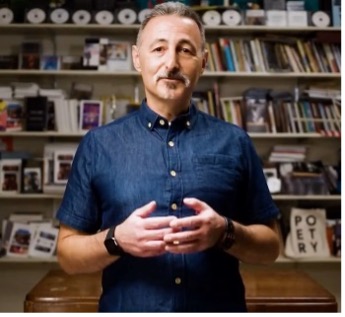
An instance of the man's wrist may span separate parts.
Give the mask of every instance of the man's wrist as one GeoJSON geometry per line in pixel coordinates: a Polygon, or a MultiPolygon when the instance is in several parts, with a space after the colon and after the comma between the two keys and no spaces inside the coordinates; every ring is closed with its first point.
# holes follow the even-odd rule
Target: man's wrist
{"type": "Polygon", "coordinates": [[[125,254],[126,253],[119,244],[115,237],[115,231],[116,227],[115,225],[111,227],[108,230],[106,237],[104,241],[104,244],[107,250],[110,255],[120,256],[125,254]]]}
{"type": "Polygon", "coordinates": [[[217,245],[220,249],[225,250],[225,251],[230,249],[235,243],[236,242],[235,235],[235,228],[233,222],[230,218],[223,216],[225,223],[225,230],[217,245]]]}

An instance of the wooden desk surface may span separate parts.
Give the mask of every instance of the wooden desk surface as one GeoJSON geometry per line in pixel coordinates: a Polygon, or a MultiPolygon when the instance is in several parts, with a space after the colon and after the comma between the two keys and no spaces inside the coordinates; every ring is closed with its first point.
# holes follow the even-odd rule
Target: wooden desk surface
{"type": "MultiPolygon", "coordinates": [[[[295,270],[290,270],[265,268],[252,270],[244,269],[241,270],[246,289],[246,297],[248,309],[251,312],[337,312],[337,304],[334,296],[313,280],[304,272],[295,270]]],[[[101,293],[100,277],[100,273],[75,275],[71,276],[60,270],[51,270],[27,295],[24,304],[24,312],[97,312],[98,300],[101,293]]]]}

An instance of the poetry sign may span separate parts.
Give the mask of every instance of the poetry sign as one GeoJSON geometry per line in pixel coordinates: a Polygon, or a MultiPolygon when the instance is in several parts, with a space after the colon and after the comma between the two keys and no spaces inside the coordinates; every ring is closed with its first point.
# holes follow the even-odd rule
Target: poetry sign
{"type": "Polygon", "coordinates": [[[290,233],[287,238],[285,250],[286,255],[292,257],[325,257],[330,255],[326,234],[326,213],[324,209],[306,209],[292,208],[290,218],[290,233]]]}

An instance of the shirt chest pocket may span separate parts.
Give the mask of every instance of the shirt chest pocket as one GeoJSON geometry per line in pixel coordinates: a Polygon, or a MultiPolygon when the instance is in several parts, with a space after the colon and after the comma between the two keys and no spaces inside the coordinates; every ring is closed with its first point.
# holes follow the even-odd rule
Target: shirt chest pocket
{"type": "Polygon", "coordinates": [[[240,179],[240,172],[239,161],[234,158],[228,156],[222,155],[211,155],[195,155],[193,158],[193,163],[195,171],[195,176],[197,183],[198,190],[203,191],[203,192],[225,194],[223,193],[234,194],[238,187],[240,179]]]}

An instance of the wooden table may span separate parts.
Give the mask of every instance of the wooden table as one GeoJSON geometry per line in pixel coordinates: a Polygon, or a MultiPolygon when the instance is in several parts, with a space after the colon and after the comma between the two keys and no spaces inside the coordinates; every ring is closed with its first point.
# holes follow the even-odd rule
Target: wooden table
{"type": "MultiPolygon", "coordinates": [[[[241,270],[246,289],[246,299],[249,312],[337,312],[337,304],[334,296],[308,276],[306,273],[297,270],[285,269],[262,268],[253,270],[245,269],[241,270]]],[[[71,276],[60,270],[52,270],[26,295],[24,306],[24,312],[97,312],[98,304],[98,300],[101,293],[100,277],[100,273],[75,275],[71,276]]]]}

